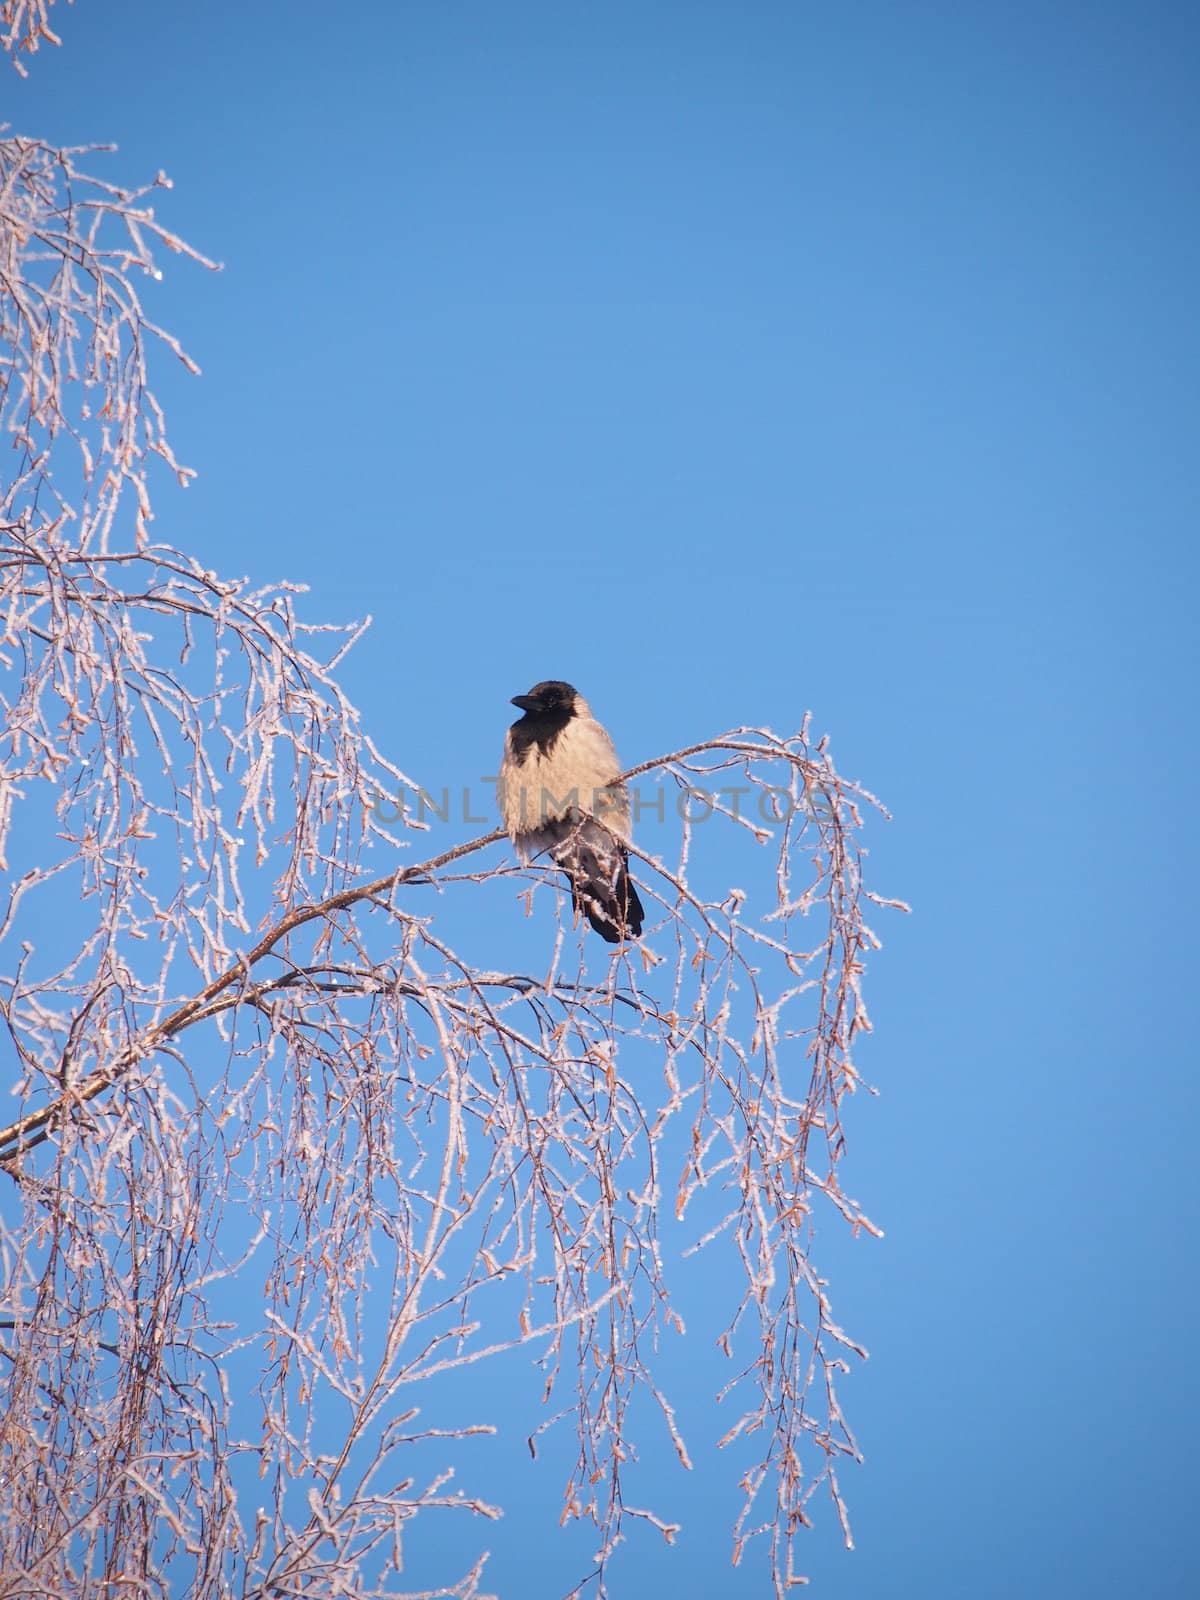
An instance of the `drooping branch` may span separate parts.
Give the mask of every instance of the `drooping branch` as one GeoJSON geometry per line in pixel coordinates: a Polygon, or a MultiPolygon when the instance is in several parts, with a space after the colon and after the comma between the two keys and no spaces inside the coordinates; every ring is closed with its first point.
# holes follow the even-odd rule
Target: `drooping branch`
{"type": "MultiPolygon", "coordinates": [[[[175,1040],[189,1025],[217,1014],[215,1003],[239,983],[256,1002],[261,996],[255,989],[254,971],[287,936],[311,922],[327,920],[356,905],[388,898],[400,885],[427,880],[438,869],[494,843],[504,835],[499,828],[475,840],[458,845],[422,863],[401,868],[379,879],[334,893],[318,904],[297,905],[264,935],[252,949],[158,1022],[153,1023],[124,1053],[90,1073],[52,1103],[0,1129],[0,1168],[15,1177],[14,1164],[20,1156],[43,1142],[61,1119],[112,1087],[133,1066],[158,1048],[175,1040]]],[[[240,994],[227,1003],[239,1004],[240,994]]]]}
{"type": "Polygon", "coordinates": [[[58,46],[62,41],[49,25],[49,13],[56,0],[0,0],[0,45],[10,54],[14,68],[23,76],[29,76],[21,55],[35,52],[43,41],[58,46]]]}
{"type": "Polygon", "coordinates": [[[147,314],[133,274],[152,282],[163,277],[153,254],[158,247],[214,270],[217,266],[160,223],[148,197],[171,186],[164,173],[137,189],[112,184],[81,169],[79,158],[104,152],[107,147],[56,149],[36,140],[13,135],[0,139],[0,433],[11,435],[17,467],[0,486],[0,520],[59,543],[72,528],[79,553],[104,551],[121,507],[131,495],[137,536],[144,542],[152,516],[149,466],[159,459],[182,485],[194,474],[178,462],[167,438],[165,419],[149,385],[149,349],[157,344],[195,373],[200,370],[175,339],[147,314]]]}
{"type": "MultiPolygon", "coordinates": [[[[325,922],[359,904],[389,902],[395,891],[403,885],[429,881],[439,870],[501,840],[504,830],[497,829],[416,864],[403,866],[384,876],[339,890],[317,903],[298,905],[287,911],[254,945],[188,999],[151,1024],[124,1052],[75,1083],[57,1100],[0,1129],[0,1168],[15,1176],[13,1162],[42,1141],[60,1118],[112,1087],[129,1068],[161,1046],[173,1041],[192,1023],[214,1016],[218,1009],[247,1000],[257,1003],[273,985],[260,986],[255,971],[289,935],[312,922],[325,922]]],[[[626,783],[648,773],[686,768],[689,759],[699,755],[716,758],[701,771],[707,779],[741,758],[772,759],[788,755],[787,741],[747,741],[734,732],[642,763],[622,775],[626,783]]],[[[705,911],[680,878],[673,877],[657,860],[633,851],[667,879],[675,893],[703,916],[705,911]]],[[[829,775],[818,763],[796,761],[805,794],[829,775]]],[[[762,932],[750,930],[749,937],[781,951],[783,947],[762,932]]],[[[844,971],[854,989],[853,962],[844,971]]],[[[295,976],[284,981],[284,987],[294,987],[295,976]]]]}

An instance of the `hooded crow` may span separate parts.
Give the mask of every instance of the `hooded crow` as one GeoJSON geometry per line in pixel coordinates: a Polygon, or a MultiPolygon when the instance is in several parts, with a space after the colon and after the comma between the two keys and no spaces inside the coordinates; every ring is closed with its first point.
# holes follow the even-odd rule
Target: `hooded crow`
{"type": "Polygon", "coordinates": [[[644,911],[629,874],[627,844],[631,836],[629,801],[623,786],[615,782],[622,770],[609,734],[594,718],[588,704],[570,684],[552,679],[511,700],[524,714],[507,731],[497,793],[505,827],[524,863],[545,851],[570,879],[573,906],[609,944],[641,935],[644,911]]]}

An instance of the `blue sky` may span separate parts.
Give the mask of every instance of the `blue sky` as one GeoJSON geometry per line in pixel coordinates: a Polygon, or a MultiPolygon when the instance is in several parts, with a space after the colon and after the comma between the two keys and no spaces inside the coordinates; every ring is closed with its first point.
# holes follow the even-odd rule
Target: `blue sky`
{"type": "MultiPolygon", "coordinates": [[[[862,1064],[882,1093],[853,1107],[847,1187],[887,1231],[883,1242],[824,1241],[840,1319],[873,1353],[844,1391],[866,1462],[846,1482],[858,1549],[847,1554],[824,1516],[801,1553],[818,1595],[1177,1596],[1200,1588],[1191,1517],[1195,1427],[1196,1050],[1187,992],[1195,728],[1200,244],[1200,16],[1188,5],[408,4],[165,7],[77,0],[25,83],[7,78],[0,113],[19,131],[64,144],[115,140],[114,176],[174,178],[159,214],[226,269],[217,276],[169,259],[150,305],[204,368],[201,380],[159,368],[177,454],[201,474],[186,496],[160,490],[156,533],[227,573],[308,582],[311,620],[376,619],[343,675],[377,744],[431,787],[492,772],[513,694],[551,675],[581,686],[632,763],[742,722],[792,731],[809,708],[845,770],[883,797],[896,819],[870,831],[874,884],[916,908],[889,923],[867,987],[877,1031],[862,1064]]],[[[761,1595],[761,1573],[726,1568],[725,1489],[700,1471],[676,1492],[686,1531],[670,1556],[647,1551],[623,1594],[761,1595]]],[[[556,1489],[530,1472],[489,1542],[501,1594],[555,1596],[556,1489]]]]}

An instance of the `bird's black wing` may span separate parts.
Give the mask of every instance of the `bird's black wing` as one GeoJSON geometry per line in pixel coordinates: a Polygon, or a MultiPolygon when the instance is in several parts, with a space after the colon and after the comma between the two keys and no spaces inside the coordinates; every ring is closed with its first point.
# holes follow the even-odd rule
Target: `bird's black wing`
{"type": "Polygon", "coordinates": [[[642,936],[644,909],[628,870],[628,853],[625,845],[600,823],[590,818],[574,823],[551,851],[553,858],[567,873],[570,881],[574,909],[585,916],[593,929],[611,944],[642,936]]]}

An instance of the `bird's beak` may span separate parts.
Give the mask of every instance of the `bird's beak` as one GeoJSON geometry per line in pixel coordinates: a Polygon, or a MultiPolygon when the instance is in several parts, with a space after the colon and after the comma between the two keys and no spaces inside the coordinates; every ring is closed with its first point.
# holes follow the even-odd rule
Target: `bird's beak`
{"type": "Polygon", "coordinates": [[[535,703],[529,695],[519,695],[511,698],[510,703],[516,706],[526,712],[532,711],[535,707],[535,703]]]}

